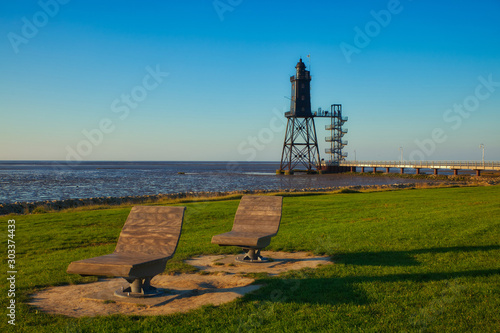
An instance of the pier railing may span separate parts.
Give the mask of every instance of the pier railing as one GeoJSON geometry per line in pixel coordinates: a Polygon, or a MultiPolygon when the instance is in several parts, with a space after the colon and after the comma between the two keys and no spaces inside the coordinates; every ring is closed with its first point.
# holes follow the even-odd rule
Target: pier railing
{"type": "Polygon", "coordinates": [[[397,168],[441,169],[445,169],[458,170],[462,169],[477,170],[495,170],[500,171],[500,162],[464,161],[342,161],[339,165],[349,167],[354,167],[397,168]]]}

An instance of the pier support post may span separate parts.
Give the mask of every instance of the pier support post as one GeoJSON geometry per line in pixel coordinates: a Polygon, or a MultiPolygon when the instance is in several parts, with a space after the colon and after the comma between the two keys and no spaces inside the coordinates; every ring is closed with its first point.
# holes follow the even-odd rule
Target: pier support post
{"type": "Polygon", "coordinates": [[[404,174],[404,168],[400,168],[400,173],[403,174],[404,174]]]}
{"type": "Polygon", "coordinates": [[[438,168],[434,169],[434,175],[438,175],[438,169],[436,169],[438,168]]]}
{"type": "Polygon", "coordinates": [[[373,167],[373,172],[375,175],[376,171],[376,167],[373,167]]]}
{"type": "Polygon", "coordinates": [[[416,175],[419,175],[420,173],[420,168],[416,168],[416,175]]]}
{"type": "Polygon", "coordinates": [[[453,169],[453,175],[456,176],[458,175],[458,169],[453,169]]]}
{"type": "Polygon", "coordinates": [[[355,172],[355,167],[351,166],[350,168],[350,172],[355,172]]]}
{"type": "Polygon", "coordinates": [[[388,167],[386,167],[386,173],[389,173],[390,168],[388,167]]]}
{"type": "Polygon", "coordinates": [[[365,171],[365,167],[361,167],[361,173],[364,173],[365,171]]]}
{"type": "Polygon", "coordinates": [[[479,177],[481,172],[482,171],[478,169],[477,171],[476,169],[476,176],[478,176],[479,177]]]}

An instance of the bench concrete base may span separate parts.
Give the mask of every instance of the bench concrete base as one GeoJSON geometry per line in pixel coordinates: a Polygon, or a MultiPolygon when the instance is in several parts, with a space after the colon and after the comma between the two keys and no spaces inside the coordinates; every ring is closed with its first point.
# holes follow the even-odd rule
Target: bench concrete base
{"type": "Polygon", "coordinates": [[[244,252],[245,250],[245,255],[243,256],[237,256],[234,261],[249,263],[261,263],[270,261],[266,258],[262,257],[260,253],[260,249],[247,248],[243,248],[244,252]]]}
{"type": "Polygon", "coordinates": [[[114,293],[115,296],[126,298],[147,298],[163,296],[167,293],[168,293],[168,289],[159,288],[153,287],[151,286],[150,288],[146,290],[142,290],[139,292],[132,292],[132,287],[118,289],[114,293]]]}
{"type": "Polygon", "coordinates": [[[153,277],[149,277],[142,279],[139,278],[135,279],[125,279],[130,283],[130,287],[120,289],[115,291],[114,295],[120,297],[144,298],[147,297],[155,297],[164,295],[168,290],[166,289],[158,288],[151,286],[150,282],[153,277]]]}

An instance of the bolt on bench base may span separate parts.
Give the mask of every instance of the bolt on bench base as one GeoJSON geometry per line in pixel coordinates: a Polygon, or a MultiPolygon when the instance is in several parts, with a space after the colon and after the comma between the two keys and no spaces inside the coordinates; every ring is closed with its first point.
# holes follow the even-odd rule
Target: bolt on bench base
{"type": "Polygon", "coordinates": [[[237,256],[234,260],[238,262],[249,263],[264,263],[270,261],[266,258],[262,257],[260,253],[260,249],[247,248],[243,248],[244,252],[245,250],[245,255],[243,256],[237,256]]]}
{"type": "Polygon", "coordinates": [[[134,279],[132,280],[126,279],[131,285],[127,288],[122,288],[114,292],[115,296],[121,297],[140,298],[146,298],[160,296],[164,295],[167,291],[167,289],[162,289],[151,286],[150,283],[151,278],[147,278],[143,279],[134,279]]]}

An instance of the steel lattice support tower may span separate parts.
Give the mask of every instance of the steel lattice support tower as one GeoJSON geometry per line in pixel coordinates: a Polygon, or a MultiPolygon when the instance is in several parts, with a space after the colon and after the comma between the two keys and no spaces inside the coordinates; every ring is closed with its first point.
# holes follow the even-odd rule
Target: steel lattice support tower
{"type": "Polygon", "coordinates": [[[290,78],[291,84],[291,98],[290,111],[285,113],[285,117],[287,117],[287,126],[283,148],[280,168],[280,172],[285,171],[292,172],[298,167],[303,167],[302,171],[312,171],[317,169],[320,163],[320,158],[314,120],[314,116],[311,111],[310,92],[310,84],[311,78],[310,73],[307,69],[301,58],[296,66],[296,75],[290,78]]]}
{"type": "Polygon", "coordinates": [[[287,170],[292,171],[298,168],[304,168],[301,170],[311,171],[316,169],[319,164],[319,152],[316,133],[315,129],[314,118],[312,117],[301,118],[297,117],[288,117],[285,137],[281,161],[280,170],[287,170]]]}

